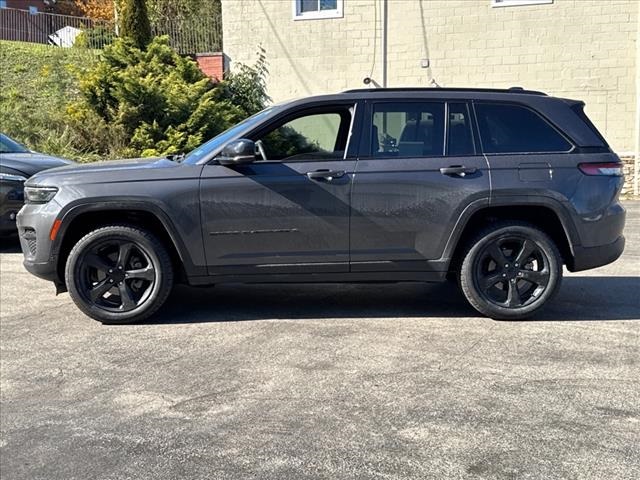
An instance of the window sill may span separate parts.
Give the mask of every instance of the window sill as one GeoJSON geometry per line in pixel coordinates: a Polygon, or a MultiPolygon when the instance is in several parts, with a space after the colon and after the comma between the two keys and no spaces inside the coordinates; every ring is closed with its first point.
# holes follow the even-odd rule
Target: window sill
{"type": "Polygon", "coordinates": [[[343,18],[343,14],[341,11],[333,10],[327,10],[329,11],[317,12],[310,12],[303,14],[294,15],[293,18],[294,21],[310,20],[327,19],[343,18]]]}
{"type": "Polygon", "coordinates": [[[527,6],[548,4],[552,4],[555,0],[528,0],[524,1],[520,0],[506,0],[499,2],[492,0],[491,7],[494,8],[510,7],[517,6],[527,6]]]}

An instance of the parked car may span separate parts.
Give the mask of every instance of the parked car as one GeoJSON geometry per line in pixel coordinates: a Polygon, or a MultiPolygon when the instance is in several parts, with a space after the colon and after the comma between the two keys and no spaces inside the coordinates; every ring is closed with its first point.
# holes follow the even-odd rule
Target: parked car
{"type": "Polygon", "coordinates": [[[16,233],[16,216],[23,204],[24,197],[23,192],[23,184],[29,177],[42,170],[60,166],[69,165],[70,161],[33,152],[0,132],[0,235],[4,236],[16,233]]]}
{"type": "Polygon", "coordinates": [[[623,252],[625,212],[617,199],[623,183],[621,162],[583,112],[584,103],[520,89],[499,90],[438,88],[357,90],[303,99],[267,108],[180,158],[122,161],[66,167],[38,174],[26,182],[26,205],[17,216],[25,265],[31,273],[54,282],[59,292],[68,290],[74,302],[87,315],[106,324],[140,321],[160,309],[175,281],[204,286],[232,282],[434,282],[456,277],[468,302],[481,313],[497,319],[521,319],[535,314],[559,290],[563,264],[572,272],[612,263],[623,252]]]}

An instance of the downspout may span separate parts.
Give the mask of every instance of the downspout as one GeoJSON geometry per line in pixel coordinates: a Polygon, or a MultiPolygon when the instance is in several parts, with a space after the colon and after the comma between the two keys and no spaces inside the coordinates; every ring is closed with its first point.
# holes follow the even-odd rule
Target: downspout
{"type": "Polygon", "coordinates": [[[387,49],[388,27],[388,0],[382,0],[383,5],[382,12],[382,46],[381,51],[382,73],[382,87],[385,88],[387,87],[387,49]]]}
{"type": "Polygon", "coordinates": [[[635,146],[633,191],[635,196],[640,195],[640,185],[639,187],[640,179],[640,130],[640,11],[637,12],[637,28],[636,51],[636,111],[635,134],[635,146]]]}

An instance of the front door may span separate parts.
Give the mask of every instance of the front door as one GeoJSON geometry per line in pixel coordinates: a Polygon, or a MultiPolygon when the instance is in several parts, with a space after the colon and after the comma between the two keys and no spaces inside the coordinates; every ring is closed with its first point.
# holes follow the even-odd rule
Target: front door
{"type": "Polygon", "coordinates": [[[463,210],[472,202],[488,202],[490,189],[489,174],[486,161],[478,149],[469,107],[466,102],[414,101],[382,101],[369,104],[366,116],[369,121],[363,141],[363,154],[357,165],[352,197],[351,248],[352,271],[421,271],[436,270],[448,239],[463,210]]]}
{"type": "Polygon", "coordinates": [[[348,272],[350,198],[355,162],[347,153],[355,105],[340,105],[293,111],[266,127],[261,127],[246,136],[259,146],[255,163],[238,166],[224,166],[214,163],[204,167],[201,180],[201,210],[206,259],[210,275],[342,272],[348,272]]]}

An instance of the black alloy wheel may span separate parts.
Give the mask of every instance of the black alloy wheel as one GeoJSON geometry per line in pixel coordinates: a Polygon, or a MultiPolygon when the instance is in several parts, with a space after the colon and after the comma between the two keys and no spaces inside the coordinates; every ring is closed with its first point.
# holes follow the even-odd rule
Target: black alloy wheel
{"type": "Polygon", "coordinates": [[[106,310],[117,312],[128,312],[138,307],[146,301],[156,282],[156,269],[144,248],[125,239],[115,239],[104,241],[90,247],[85,254],[80,257],[80,290],[85,299],[106,310]]]}
{"type": "Polygon", "coordinates": [[[164,302],[172,289],[173,279],[172,264],[166,248],[153,234],[140,228],[126,225],[113,225],[94,230],[82,238],[74,247],[68,257],[65,273],[65,278],[70,295],[78,307],[87,315],[104,323],[112,324],[131,323],[146,318],[155,312],[164,302]]]}
{"type": "Polygon", "coordinates": [[[501,319],[518,319],[530,317],[552,298],[559,288],[562,277],[562,258],[555,244],[547,234],[535,225],[516,221],[503,221],[494,223],[483,230],[468,244],[459,272],[460,286],[469,303],[478,311],[492,318],[501,319]]]}
{"type": "Polygon", "coordinates": [[[550,276],[549,259],[543,250],[533,241],[521,236],[507,234],[490,242],[479,255],[475,264],[474,281],[482,297],[487,301],[503,307],[512,308],[517,308],[531,304],[542,295],[549,283],[550,276]]]}

